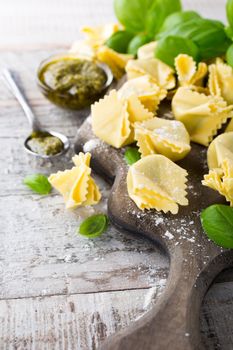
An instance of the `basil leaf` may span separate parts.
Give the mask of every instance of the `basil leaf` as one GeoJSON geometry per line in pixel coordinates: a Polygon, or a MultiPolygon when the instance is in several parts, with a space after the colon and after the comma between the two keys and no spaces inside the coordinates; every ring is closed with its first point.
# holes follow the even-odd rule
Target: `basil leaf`
{"type": "Polygon", "coordinates": [[[115,0],[114,3],[114,8],[116,16],[120,23],[129,31],[136,34],[144,31],[145,29],[146,16],[155,1],[156,0],[115,0]]]}
{"type": "Polygon", "coordinates": [[[226,27],[225,28],[225,32],[228,38],[233,41],[233,28],[229,26],[228,26],[226,27]]]}
{"type": "Polygon", "coordinates": [[[228,0],[226,6],[226,8],[227,18],[231,28],[233,29],[233,0],[228,0]]]}
{"type": "Polygon", "coordinates": [[[49,182],[47,177],[41,174],[32,174],[34,175],[29,175],[25,177],[23,181],[26,186],[27,186],[33,191],[37,193],[42,195],[49,194],[51,191],[52,187],[50,183],[49,182]]]}
{"type": "Polygon", "coordinates": [[[165,20],[157,36],[156,35],[156,39],[163,37],[164,33],[170,30],[175,26],[193,19],[200,18],[201,18],[199,14],[197,12],[193,11],[184,11],[182,12],[176,12],[168,16],[165,20]]]}
{"type": "Polygon", "coordinates": [[[145,34],[139,34],[133,38],[130,42],[127,51],[127,53],[131,54],[136,56],[137,54],[138,49],[142,46],[150,42],[151,41],[149,37],[145,34]]]}
{"type": "Polygon", "coordinates": [[[147,14],[145,26],[146,32],[154,36],[160,29],[163,24],[165,19],[171,14],[182,10],[181,0],[156,0],[158,1],[154,1],[150,9],[147,14]]]}
{"type": "Polygon", "coordinates": [[[126,53],[130,42],[134,36],[135,35],[127,31],[122,31],[124,30],[113,33],[113,35],[106,41],[106,45],[110,48],[120,53],[126,53]]]}
{"type": "Polygon", "coordinates": [[[138,148],[134,147],[129,147],[125,152],[125,153],[124,157],[128,165],[131,165],[135,163],[139,160],[141,159],[141,155],[139,151],[138,152],[138,148]]]}
{"type": "Polygon", "coordinates": [[[155,57],[159,59],[170,66],[174,67],[174,61],[177,56],[182,53],[185,54],[192,56],[197,62],[198,60],[199,52],[198,48],[194,43],[192,40],[180,37],[174,36],[168,36],[167,38],[161,39],[157,42],[157,45],[155,51],[155,57]]]}
{"type": "Polygon", "coordinates": [[[215,57],[223,55],[226,51],[231,42],[225,33],[225,29],[223,24],[219,21],[200,18],[196,18],[184,22],[174,26],[174,27],[163,33],[162,32],[160,37],[164,38],[170,36],[176,36],[189,39],[195,43],[199,49],[200,59],[206,60],[215,57]]]}
{"type": "Polygon", "coordinates": [[[99,214],[91,216],[82,222],[79,228],[79,230],[78,232],[82,235],[88,238],[94,238],[99,236],[107,229],[109,221],[107,216],[103,214],[99,214]]]}
{"type": "Polygon", "coordinates": [[[226,55],[227,64],[231,66],[233,69],[233,43],[228,49],[226,55]]]}
{"type": "Polygon", "coordinates": [[[201,222],[204,229],[208,237],[218,245],[225,248],[233,248],[233,208],[225,205],[213,205],[201,212],[201,222]]]}

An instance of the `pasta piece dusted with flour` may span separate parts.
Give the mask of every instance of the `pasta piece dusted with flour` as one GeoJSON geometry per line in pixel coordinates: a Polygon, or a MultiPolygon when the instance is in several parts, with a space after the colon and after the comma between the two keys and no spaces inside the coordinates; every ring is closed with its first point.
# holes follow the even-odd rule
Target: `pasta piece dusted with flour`
{"type": "Polygon", "coordinates": [[[126,66],[126,70],[128,79],[132,79],[144,75],[149,75],[159,87],[163,88],[167,90],[175,88],[176,83],[174,74],[174,70],[172,68],[161,61],[155,58],[145,59],[129,60],[126,66]]]}
{"type": "Polygon", "coordinates": [[[138,161],[130,167],[127,177],[127,183],[128,193],[130,197],[141,210],[148,209],[155,209],[158,211],[162,211],[166,213],[170,211],[173,215],[178,213],[178,205],[184,206],[188,205],[188,201],[186,197],[187,193],[186,192],[187,172],[167,158],[161,155],[151,155],[146,157],[145,157],[138,161]]]}
{"type": "Polygon", "coordinates": [[[232,115],[233,106],[227,106],[226,102],[221,97],[213,96],[207,96],[187,88],[181,87],[177,91],[172,101],[172,111],[176,119],[184,123],[185,126],[189,133],[191,140],[204,146],[208,146],[214,136],[221,127],[232,115]]]}
{"type": "Polygon", "coordinates": [[[167,120],[159,118],[155,118],[139,123],[135,123],[135,139],[139,148],[140,152],[143,158],[148,155],[158,153],[163,155],[174,161],[180,160],[186,156],[189,152],[191,148],[190,145],[190,138],[188,133],[183,123],[177,121],[167,120]]]}
{"type": "Polygon", "coordinates": [[[208,70],[206,63],[202,62],[201,62],[197,65],[195,61],[194,61],[192,57],[185,54],[181,54],[176,57],[175,62],[175,66],[178,78],[178,82],[180,86],[193,87],[203,86],[203,80],[207,74],[208,70]]]}
{"type": "Polygon", "coordinates": [[[217,191],[222,195],[225,196],[226,200],[233,206],[233,132],[229,132],[220,135],[211,143],[209,147],[207,156],[208,158],[209,174],[205,175],[202,184],[217,191]]]}
{"type": "Polygon", "coordinates": [[[80,206],[96,205],[100,201],[101,197],[98,187],[91,176],[91,171],[90,164],[91,154],[89,153],[84,154],[79,152],[79,155],[75,155],[72,159],[75,165],[72,169],[63,171],[59,171],[55,174],[50,174],[49,181],[54,188],[61,193],[63,197],[66,204],[66,208],[74,208],[80,206]]]}
{"type": "Polygon", "coordinates": [[[230,105],[231,104],[233,104],[233,68],[223,62],[219,57],[216,61],[216,63],[209,66],[209,79],[208,83],[209,89],[211,94],[215,96],[222,96],[226,102],[230,105]]]}
{"type": "Polygon", "coordinates": [[[156,112],[161,101],[166,97],[167,93],[166,89],[162,89],[147,75],[142,76],[128,81],[119,89],[118,94],[121,99],[126,99],[133,95],[136,95],[145,108],[152,112],[156,112]]]}
{"type": "Polygon", "coordinates": [[[145,109],[139,100],[136,95],[132,95],[127,99],[120,99],[118,95],[116,90],[112,90],[108,96],[92,105],[92,126],[94,134],[107,143],[117,148],[124,146],[133,142],[134,138],[133,123],[144,120],[153,118],[153,113],[152,113],[145,109]]]}

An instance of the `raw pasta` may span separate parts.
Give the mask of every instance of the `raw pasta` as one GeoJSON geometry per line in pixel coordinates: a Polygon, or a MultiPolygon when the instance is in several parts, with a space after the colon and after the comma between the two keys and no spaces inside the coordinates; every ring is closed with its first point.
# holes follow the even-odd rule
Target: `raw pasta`
{"type": "Polygon", "coordinates": [[[92,114],[92,126],[94,134],[107,143],[117,148],[118,148],[131,143],[134,141],[134,136],[133,125],[135,122],[153,118],[153,114],[144,108],[136,95],[132,95],[127,99],[120,99],[116,90],[112,90],[108,96],[91,106],[92,114]]]}
{"type": "Polygon", "coordinates": [[[139,150],[143,157],[152,154],[158,153],[163,155],[174,161],[180,160],[186,156],[189,152],[191,148],[190,145],[190,138],[188,133],[183,123],[177,121],[167,120],[159,118],[155,118],[139,123],[135,123],[135,139],[139,148],[139,150]]]}
{"type": "Polygon", "coordinates": [[[207,155],[208,159],[208,165],[210,170],[208,174],[204,176],[203,185],[207,186],[217,191],[222,195],[225,196],[226,200],[233,206],[233,132],[229,132],[220,135],[210,144],[207,155]]]}
{"type": "Polygon", "coordinates": [[[202,145],[207,146],[211,141],[216,133],[227,120],[232,117],[232,112],[233,106],[227,106],[226,102],[220,97],[202,94],[187,88],[181,87],[177,91],[172,101],[172,111],[176,119],[184,123],[190,135],[191,140],[202,145]]]}
{"type": "Polygon", "coordinates": [[[211,94],[215,96],[222,96],[227,103],[229,104],[233,104],[233,68],[223,62],[219,57],[216,61],[216,63],[209,66],[209,79],[208,83],[209,89],[211,94]]]}
{"type": "Polygon", "coordinates": [[[164,156],[160,155],[150,155],[141,159],[130,167],[127,177],[127,187],[129,196],[141,210],[148,209],[156,209],[157,211],[170,212],[174,214],[178,214],[178,204],[185,206],[188,205],[188,201],[186,197],[186,180],[187,172],[183,169],[164,156]]]}
{"type": "Polygon", "coordinates": [[[198,86],[203,86],[203,80],[206,75],[207,75],[208,69],[208,68],[206,64],[207,63],[201,62],[197,65],[196,64],[192,57],[185,54],[181,54],[176,57],[175,62],[175,66],[178,78],[178,82],[180,86],[189,86],[193,87],[198,86]]]}
{"type": "Polygon", "coordinates": [[[154,80],[156,84],[162,88],[167,89],[173,89],[176,84],[175,80],[174,71],[172,68],[161,61],[155,58],[145,59],[129,60],[125,68],[127,73],[128,79],[132,79],[144,75],[149,75],[154,80]]]}
{"type": "Polygon", "coordinates": [[[118,90],[118,96],[122,99],[126,99],[133,95],[136,95],[145,108],[152,112],[156,112],[161,101],[166,97],[167,93],[166,89],[162,89],[147,75],[142,76],[128,81],[118,90]]]}
{"type": "Polygon", "coordinates": [[[156,41],[152,42],[148,43],[150,44],[146,44],[142,46],[138,49],[137,55],[138,59],[153,59],[154,57],[154,53],[157,43],[156,41]]]}
{"type": "Polygon", "coordinates": [[[84,206],[97,204],[101,200],[101,195],[97,186],[91,176],[91,171],[90,164],[91,154],[89,153],[84,154],[79,152],[79,155],[75,155],[72,159],[75,165],[72,169],[63,171],[59,171],[55,174],[50,174],[49,181],[54,188],[60,192],[63,197],[66,204],[66,208],[74,208],[80,206],[84,206]]]}

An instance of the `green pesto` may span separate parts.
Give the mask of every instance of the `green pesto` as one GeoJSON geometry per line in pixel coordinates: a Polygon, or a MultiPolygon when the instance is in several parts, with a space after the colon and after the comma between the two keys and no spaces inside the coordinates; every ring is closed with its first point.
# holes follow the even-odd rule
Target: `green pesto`
{"type": "Polygon", "coordinates": [[[39,79],[47,88],[46,95],[51,101],[65,108],[80,109],[88,106],[98,99],[102,95],[105,84],[106,84],[107,78],[106,74],[103,69],[94,62],[82,59],[70,57],[62,57],[48,63],[43,68],[39,74],[39,79]]]}
{"type": "Polygon", "coordinates": [[[32,151],[41,155],[45,155],[50,156],[55,155],[61,152],[62,151],[64,146],[61,140],[57,137],[51,135],[47,133],[39,132],[34,132],[28,142],[29,147],[32,151]]]}

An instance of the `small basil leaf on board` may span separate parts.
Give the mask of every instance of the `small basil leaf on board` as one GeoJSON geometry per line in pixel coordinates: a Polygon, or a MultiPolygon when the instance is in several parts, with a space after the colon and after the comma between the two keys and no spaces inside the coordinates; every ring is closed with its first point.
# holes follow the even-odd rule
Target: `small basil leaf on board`
{"type": "Polygon", "coordinates": [[[231,66],[233,69],[233,43],[228,49],[226,55],[227,64],[231,66]]]}
{"type": "Polygon", "coordinates": [[[109,221],[107,216],[103,214],[98,214],[91,216],[82,222],[79,228],[78,233],[88,238],[94,238],[99,236],[107,229],[109,221]]]}
{"type": "Polygon", "coordinates": [[[113,35],[109,38],[108,39],[105,44],[110,48],[120,53],[126,53],[130,42],[134,36],[135,35],[127,31],[122,31],[124,30],[111,34],[113,35]]]}
{"type": "Polygon", "coordinates": [[[134,147],[129,147],[125,152],[125,153],[124,157],[128,165],[132,165],[137,162],[137,161],[141,159],[141,155],[139,151],[138,152],[138,148],[134,147]]]}
{"type": "Polygon", "coordinates": [[[182,53],[191,56],[198,62],[199,52],[198,48],[192,40],[185,38],[174,36],[168,36],[167,38],[161,39],[157,42],[157,45],[155,51],[155,57],[159,59],[170,66],[174,67],[174,61],[177,56],[182,53]]]}
{"type": "Polygon", "coordinates": [[[228,38],[233,41],[233,27],[228,26],[226,27],[225,28],[225,32],[228,38]]]}
{"type": "Polygon", "coordinates": [[[208,237],[218,245],[224,248],[233,248],[233,208],[225,205],[213,205],[201,212],[201,220],[202,226],[208,237]]]}
{"type": "Polygon", "coordinates": [[[182,10],[181,0],[154,0],[156,1],[152,1],[152,3],[151,7],[147,13],[145,25],[145,29],[147,33],[154,36],[160,29],[163,24],[165,19],[171,14],[182,10]]]}
{"type": "Polygon", "coordinates": [[[233,0],[228,0],[226,4],[226,8],[227,18],[230,26],[233,28],[233,0]]]}
{"type": "Polygon", "coordinates": [[[27,186],[33,191],[39,194],[44,195],[49,194],[51,191],[52,187],[48,180],[48,179],[45,175],[39,174],[32,174],[34,175],[29,175],[25,177],[23,181],[26,186],[27,186]]]}
{"type": "Polygon", "coordinates": [[[127,51],[128,54],[131,54],[136,56],[137,54],[138,49],[142,46],[150,42],[152,40],[145,34],[137,34],[130,42],[127,51]]]}
{"type": "Polygon", "coordinates": [[[181,12],[176,12],[168,16],[165,20],[156,38],[157,39],[161,38],[164,34],[165,33],[181,23],[183,23],[193,19],[200,18],[200,16],[197,12],[193,11],[185,11],[181,12]]]}

